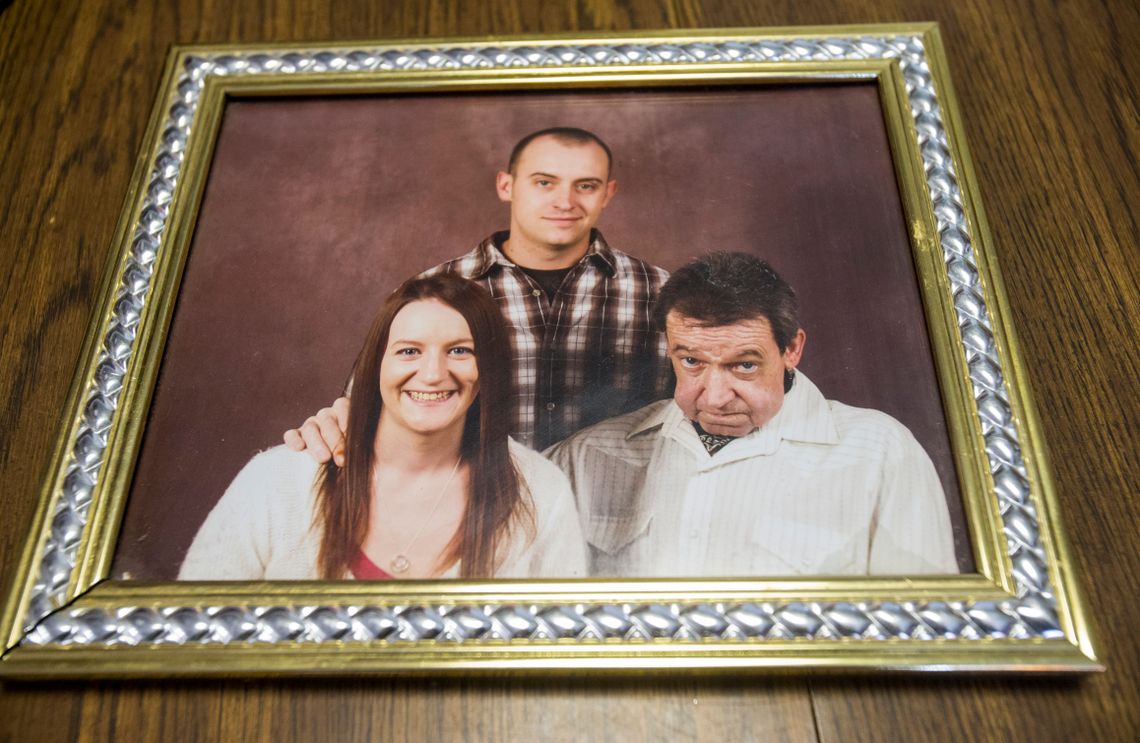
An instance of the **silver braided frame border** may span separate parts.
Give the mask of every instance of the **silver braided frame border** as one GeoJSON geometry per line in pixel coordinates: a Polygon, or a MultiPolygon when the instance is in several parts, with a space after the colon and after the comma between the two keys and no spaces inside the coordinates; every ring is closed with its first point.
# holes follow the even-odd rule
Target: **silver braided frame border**
{"type": "Polygon", "coordinates": [[[129,259],[118,283],[115,304],[86,393],[82,419],[70,451],[24,622],[24,645],[222,645],[234,643],[419,642],[474,643],[505,640],[602,639],[701,641],[813,639],[1042,639],[1063,637],[1012,412],[975,259],[956,172],[921,35],[877,37],[673,43],[451,47],[428,49],[231,55],[188,58],[173,92],[139,216],[133,227],[129,259]],[[169,217],[169,208],[201,93],[209,77],[350,72],[667,64],[858,60],[897,59],[904,77],[961,334],[1016,583],[1016,596],[1001,601],[872,603],[822,602],[509,604],[367,605],[250,605],[62,610],[130,355],[169,217]]]}

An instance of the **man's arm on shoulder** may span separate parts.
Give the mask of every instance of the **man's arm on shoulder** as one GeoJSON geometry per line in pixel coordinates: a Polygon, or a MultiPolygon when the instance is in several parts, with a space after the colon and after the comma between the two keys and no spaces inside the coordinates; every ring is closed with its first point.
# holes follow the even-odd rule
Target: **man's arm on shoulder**
{"type": "Polygon", "coordinates": [[[294,451],[305,451],[319,465],[333,459],[338,467],[344,465],[345,433],[348,419],[349,405],[349,397],[340,397],[329,407],[324,408],[308,418],[300,427],[286,431],[283,437],[285,444],[294,451]]]}

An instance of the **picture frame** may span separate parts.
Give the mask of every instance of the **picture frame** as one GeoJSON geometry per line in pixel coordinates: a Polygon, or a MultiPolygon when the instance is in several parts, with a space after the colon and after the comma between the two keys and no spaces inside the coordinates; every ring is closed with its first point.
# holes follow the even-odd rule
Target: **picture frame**
{"type": "Polygon", "coordinates": [[[1099,669],[1050,480],[1047,458],[1021,363],[936,25],[914,24],[831,28],[755,29],[624,35],[172,49],[123,212],[48,476],[13,591],[0,620],[5,645],[0,675],[10,677],[284,675],[594,669],[770,669],[1085,672],[1099,669]],[[587,96],[703,93],[859,87],[874,90],[909,250],[900,257],[912,267],[951,464],[968,534],[968,569],[956,576],[772,577],[460,581],[183,583],[121,567],[125,544],[136,544],[127,515],[143,501],[135,488],[155,422],[176,315],[190,305],[190,260],[211,210],[203,199],[222,179],[223,124],[242,101],[363,101],[382,95],[398,110],[448,95],[501,102],[511,95],[587,96]]]}

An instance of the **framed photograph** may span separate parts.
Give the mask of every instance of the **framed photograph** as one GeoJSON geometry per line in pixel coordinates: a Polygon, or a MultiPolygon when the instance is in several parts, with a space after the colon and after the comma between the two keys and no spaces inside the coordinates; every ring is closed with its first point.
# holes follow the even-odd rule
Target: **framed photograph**
{"type": "Polygon", "coordinates": [[[16,587],[1,616],[3,677],[325,674],[646,668],[1088,672],[1099,669],[1052,490],[1048,467],[935,24],[255,47],[173,48],[125,206],[16,587]],[[344,461],[282,444],[284,435],[317,415],[345,429],[344,461]]]}

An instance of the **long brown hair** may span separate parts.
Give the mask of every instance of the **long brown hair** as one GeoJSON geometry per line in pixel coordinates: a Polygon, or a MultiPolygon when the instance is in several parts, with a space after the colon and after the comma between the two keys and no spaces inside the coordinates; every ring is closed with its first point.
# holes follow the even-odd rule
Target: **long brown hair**
{"type": "Polygon", "coordinates": [[[318,491],[317,518],[323,529],[318,559],[321,578],[338,580],[346,574],[365,538],[369,524],[374,446],[382,404],[379,383],[380,366],[387,347],[391,325],[400,309],[417,300],[436,299],[458,311],[466,320],[474,340],[479,392],[466,414],[460,454],[470,473],[467,503],[460,526],[436,568],[441,570],[460,560],[460,575],[466,578],[492,577],[496,568],[497,549],[516,521],[533,523],[530,500],[507,450],[513,388],[512,361],[507,328],[494,298],[478,284],[451,274],[408,280],[386,299],[375,319],[353,368],[353,384],[346,435],[344,468],[337,467],[331,460],[325,467],[318,491]]]}

